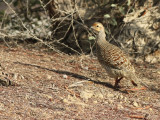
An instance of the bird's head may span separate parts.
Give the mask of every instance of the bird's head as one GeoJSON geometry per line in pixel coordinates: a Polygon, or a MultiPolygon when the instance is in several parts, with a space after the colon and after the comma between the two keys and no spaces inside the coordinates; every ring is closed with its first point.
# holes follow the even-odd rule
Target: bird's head
{"type": "Polygon", "coordinates": [[[104,32],[104,28],[102,24],[99,22],[95,22],[91,27],[92,30],[97,34],[100,32],[104,32]]]}

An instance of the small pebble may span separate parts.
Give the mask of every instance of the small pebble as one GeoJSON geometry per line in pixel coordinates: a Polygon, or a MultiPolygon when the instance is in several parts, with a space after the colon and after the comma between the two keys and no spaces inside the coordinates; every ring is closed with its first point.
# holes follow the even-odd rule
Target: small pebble
{"type": "Polygon", "coordinates": [[[139,106],[137,102],[133,102],[133,106],[138,107],[139,106]]]}
{"type": "Polygon", "coordinates": [[[63,78],[66,79],[69,77],[67,75],[63,75],[63,78]]]}

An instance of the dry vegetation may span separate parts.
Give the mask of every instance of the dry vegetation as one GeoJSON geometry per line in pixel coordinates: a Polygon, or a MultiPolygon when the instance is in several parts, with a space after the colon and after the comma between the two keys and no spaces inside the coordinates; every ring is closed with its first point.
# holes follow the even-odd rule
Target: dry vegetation
{"type": "Polygon", "coordinates": [[[127,87],[126,80],[122,81],[120,90],[116,91],[113,88],[114,80],[108,77],[108,76],[98,63],[96,59],[88,56],[77,56],[61,55],[57,53],[49,52],[51,53],[46,53],[35,50],[28,50],[21,48],[8,49],[8,48],[0,45],[0,50],[1,64],[4,68],[8,78],[12,81],[16,83],[16,85],[7,87],[1,86],[0,90],[0,119],[120,119],[125,119],[140,118],[150,120],[159,120],[160,116],[159,111],[160,113],[160,84],[159,82],[160,78],[160,74],[158,70],[160,66],[159,64],[152,65],[140,63],[135,64],[135,67],[141,79],[148,87],[148,89],[144,91],[140,91],[132,93],[126,93],[125,90],[127,87]]]}
{"type": "MultiPolygon", "coordinates": [[[[127,93],[126,89],[132,87],[126,79],[122,80],[119,90],[113,89],[114,80],[107,75],[105,71],[100,65],[94,55],[94,40],[88,40],[89,26],[92,22],[89,21],[82,17],[80,20],[75,17],[79,11],[62,11],[58,11],[64,14],[64,16],[50,15],[52,18],[48,18],[47,7],[52,0],[46,3],[41,0],[38,0],[38,5],[34,3],[30,8],[31,2],[32,1],[28,0],[24,3],[18,0],[18,5],[13,6],[15,1],[11,0],[10,2],[3,0],[3,4],[6,7],[3,14],[0,13],[0,45],[0,62],[1,66],[0,83],[0,119],[15,120],[22,120],[26,119],[28,120],[45,119],[50,120],[55,119],[59,120],[63,119],[86,120],[95,119],[104,120],[132,120],[136,119],[153,120],[160,120],[160,65],[158,61],[160,58],[158,35],[153,48],[152,54],[147,56],[148,61],[155,61],[152,63],[147,63],[137,58],[136,61],[132,61],[135,67],[138,76],[147,88],[147,90],[143,90],[136,92],[127,93]],[[85,55],[85,50],[89,50],[90,55],[85,55]],[[77,54],[68,55],[67,53],[73,52],[77,54]],[[35,12],[39,10],[42,12],[35,12]],[[83,41],[78,41],[80,39],[83,41]]],[[[111,26],[107,22],[107,27],[111,33],[115,26],[111,26]]],[[[158,28],[154,29],[157,33],[160,29],[160,23],[156,21],[158,28]]],[[[130,41],[123,41],[129,49],[130,41]]],[[[99,16],[96,20],[105,17],[98,12],[99,16]]],[[[123,27],[130,28],[126,23],[123,27]]],[[[112,37],[114,42],[114,35],[109,33],[112,37]]],[[[64,0],[59,0],[63,5],[64,0]]],[[[128,15],[127,19],[133,18],[128,15]]],[[[149,13],[150,15],[152,13],[151,8],[149,13]]],[[[153,0],[155,5],[157,0],[153,0]]],[[[126,37],[122,35],[120,38],[126,37]]],[[[59,7],[60,4],[55,4],[59,7]]],[[[113,17],[114,13],[110,16],[113,17]]]]}

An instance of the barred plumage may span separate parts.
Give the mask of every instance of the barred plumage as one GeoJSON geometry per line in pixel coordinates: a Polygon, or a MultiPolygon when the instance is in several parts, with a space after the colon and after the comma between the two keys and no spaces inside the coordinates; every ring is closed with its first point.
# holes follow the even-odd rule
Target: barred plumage
{"type": "Polygon", "coordinates": [[[136,78],[135,70],[133,66],[128,58],[123,52],[121,49],[116,46],[111,44],[105,39],[106,35],[105,34],[105,30],[102,24],[98,22],[95,22],[91,27],[97,34],[96,42],[97,52],[97,56],[100,63],[106,70],[110,77],[112,77],[116,79],[115,83],[115,87],[117,87],[120,80],[124,77],[131,81],[134,86],[137,86],[138,81],[139,81],[137,77],[136,78]]]}

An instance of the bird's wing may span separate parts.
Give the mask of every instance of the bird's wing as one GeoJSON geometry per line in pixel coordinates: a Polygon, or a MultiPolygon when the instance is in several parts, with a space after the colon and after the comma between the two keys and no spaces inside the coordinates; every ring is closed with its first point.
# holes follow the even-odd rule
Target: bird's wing
{"type": "Polygon", "coordinates": [[[98,55],[102,56],[98,58],[102,59],[100,61],[110,67],[112,67],[112,68],[121,70],[122,69],[133,69],[131,64],[129,60],[126,55],[125,55],[121,49],[115,46],[110,44],[109,46],[108,46],[104,44],[104,45],[100,47],[101,51],[100,49],[101,53],[98,55]]]}

